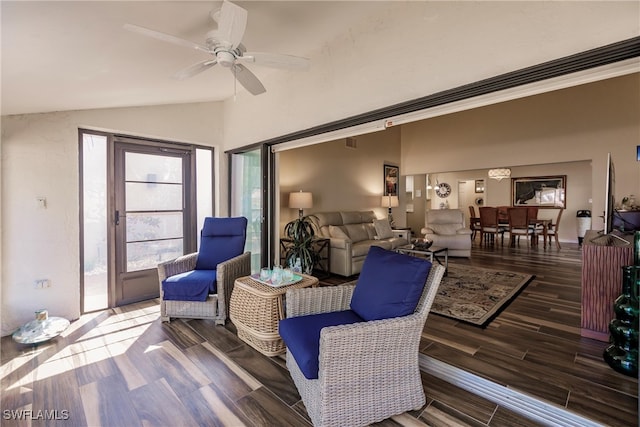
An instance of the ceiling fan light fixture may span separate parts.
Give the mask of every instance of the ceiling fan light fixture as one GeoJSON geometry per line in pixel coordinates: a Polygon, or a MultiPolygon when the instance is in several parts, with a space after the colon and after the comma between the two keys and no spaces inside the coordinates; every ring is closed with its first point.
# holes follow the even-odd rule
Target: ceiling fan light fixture
{"type": "Polygon", "coordinates": [[[235,62],[236,57],[230,52],[225,50],[216,50],[215,54],[218,62],[220,65],[226,68],[231,68],[232,66],[235,62]]]}

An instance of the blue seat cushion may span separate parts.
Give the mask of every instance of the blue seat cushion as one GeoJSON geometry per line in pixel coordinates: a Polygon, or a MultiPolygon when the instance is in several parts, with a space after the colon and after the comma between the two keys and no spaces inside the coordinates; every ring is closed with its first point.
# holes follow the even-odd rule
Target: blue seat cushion
{"type": "Polygon", "coordinates": [[[203,228],[201,232],[201,240],[196,263],[196,270],[215,270],[219,263],[243,254],[246,237],[247,219],[243,217],[220,218],[208,217],[205,219],[203,228]]]}
{"type": "Polygon", "coordinates": [[[163,300],[192,301],[206,301],[208,294],[217,292],[217,274],[216,270],[194,270],[168,277],[162,283],[164,295],[163,300]]]}
{"type": "Polygon", "coordinates": [[[350,308],[366,321],[406,316],[414,312],[422,294],[426,280],[432,267],[431,262],[424,259],[394,252],[373,245],[367,254],[350,303],[350,308]]]}
{"type": "Polygon", "coordinates": [[[324,327],[362,322],[365,321],[352,310],[345,311],[341,311],[287,318],[280,321],[279,326],[279,333],[287,347],[288,351],[290,351],[301,371],[307,379],[318,379],[319,361],[320,333],[324,327]]]}

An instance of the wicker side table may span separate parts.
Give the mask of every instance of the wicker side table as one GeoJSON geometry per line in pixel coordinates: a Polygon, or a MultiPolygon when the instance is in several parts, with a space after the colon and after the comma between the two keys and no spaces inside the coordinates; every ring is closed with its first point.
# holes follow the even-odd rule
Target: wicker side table
{"type": "Polygon", "coordinates": [[[273,356],[284,353],[286,348],[278,332],[278,322],[285,317],[284,304],[284,295],[288,289],[303,288],[318,285],[318,279],[312,276],[302,275],[303,279],[295,284],[279,287],[273,287],[255,280],[249,276],[238,278],[235,282],[230,301],[229,315],[231,320],[237,329],[238,337],[266,356],[273,356]]]}

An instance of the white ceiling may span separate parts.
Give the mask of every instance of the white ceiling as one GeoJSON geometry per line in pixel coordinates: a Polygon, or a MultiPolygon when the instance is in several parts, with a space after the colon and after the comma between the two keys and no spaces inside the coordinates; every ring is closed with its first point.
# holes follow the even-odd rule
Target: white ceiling
{"type": "MultiPolygon", "coordinates": [[[[222,5],[219,1],[8,1],[1,1],[1,111],[3,115],[102,108],[167,104],[224,100],[234,95],[234,80],[228,70],[216,67],[187,80],[179,81],[171,77],[179,70],[207,58],[207,54],[142,36],[122,29],[124,24],[131,23],[200,43],[204,42],[206,32],[216,27],[208,14],[222,5]]],[[[248,24],[243,43],[250,51],[264,51],[311,57],[329,41],[348,30],[349,26],[366,16],[382,12],[388,2],[312,1],[238,1],[234,3],[248,10],[248,24]]],[[[257,66],[249,67],[262,80],[270,73],[280,71],[257,66]]]]}

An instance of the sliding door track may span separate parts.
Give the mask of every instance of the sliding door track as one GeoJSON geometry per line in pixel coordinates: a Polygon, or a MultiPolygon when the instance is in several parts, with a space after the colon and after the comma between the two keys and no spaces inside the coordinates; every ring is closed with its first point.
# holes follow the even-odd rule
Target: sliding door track
{"type": "Polygon", "coordinates": [[[419,354],[419,366],[422,371],[474,394],[484,398],[525,417],[533,420],[543,425],[553,426],[582,427],[600,427],[604,425],[576,414],[562,407],[498,384],[456,367],[426,355],[419,354]]]}

